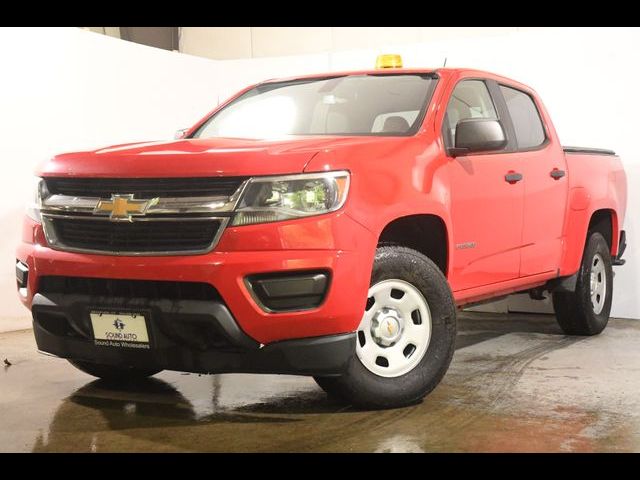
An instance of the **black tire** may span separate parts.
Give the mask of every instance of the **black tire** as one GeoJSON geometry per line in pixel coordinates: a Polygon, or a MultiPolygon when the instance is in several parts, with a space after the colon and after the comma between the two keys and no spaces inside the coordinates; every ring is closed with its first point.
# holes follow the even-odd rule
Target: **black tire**
{"type": "Polygon", "coordinates": [[[70,364],[87,374],[112,382],[120,382],[125,383],[134,380],[138,380],[152,376],[163,370],[157,370],[139,369],[131,367],[121,367],[76,360],[68,360],[70,364]]]}
{"type": "Polygon", "coordinates": [[[335,400],[339,402],[345,402],[346,400],[341,394],[338,387],[336,385],[339,377],[335,376],[329,377],[314,377],[315,382],[323,389],[330,399],[335,400]]]}
{"type": "Polygon", "coordinates": [[[587,240],[574,292],[553,292],[553,303],[557,321],[565,334],[572,335],[592,336],[601,333],[607,326],[611,310],[613,287],[613,275],[611,255],[609,246],[603,236],[597,232],[591,232],[587,240]],[[604,303],[600,312],[596,314],[594,308],[591,297],[591,273],[596,255],[600,256],[604,266],[606,290],[604,303]]]}
{"type": "Polygon", "coordinates": [[[437,386],[447,371],[455,349],[456,327],[456,310],[452,294],[447,281],[440,269],[426,256],[412,249],[396,246],[381,246],[376,251],[370,285],[372,286],[384,280],[396,279],[408,282],[419,290],[428,304],[431,315],[431,337],[426,351],[421,361],[409,372],[397,377],[382,377],[372,372],[365,367],[355,353],[346,371],[342,376],[315,378],[317,384],[332,397],[348,402],[359,408],[372,409],[395,408],[414,404],[420,401],[437,386]]]}

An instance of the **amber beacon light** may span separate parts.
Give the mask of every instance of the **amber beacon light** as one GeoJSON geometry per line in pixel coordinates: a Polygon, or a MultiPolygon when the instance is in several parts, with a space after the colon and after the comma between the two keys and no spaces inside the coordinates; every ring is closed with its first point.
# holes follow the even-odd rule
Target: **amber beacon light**
{"type": "Polygon", "coordinates": [[[384,54],[378,56],[376,60],[376,69],[402,68],[402,59],[400,55],[396,54],[384,54]]]}

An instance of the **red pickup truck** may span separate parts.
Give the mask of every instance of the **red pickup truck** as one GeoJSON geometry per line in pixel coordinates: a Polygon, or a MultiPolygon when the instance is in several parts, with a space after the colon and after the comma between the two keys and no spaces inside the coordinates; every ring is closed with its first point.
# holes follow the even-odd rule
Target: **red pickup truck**
{"type": "Polygon", "coordinates": [[[364,408],[398,407],[419,401],[441,381],[451,361],[456,333],[456,308],[523,291],[538,299],[550,292],[560,326],[569,335],[595,335],[607,326],[613,293],[613,265],[621,265],[625,243],[626,176],[619,159],[612,151],[562,147],[542,102],[531,88],[501,76],[477,70],[387,68],[266,81],[241,91],[174,141],[130,144],[55,156],[38,167],[33,204],[29,206],[16,263],[18,294],[31,311],[38,349],[63,358],[90,375],[123,381],[152,375],[164,369],[204,373],[243,372],[312,375],[328,393],[364,408]]]}

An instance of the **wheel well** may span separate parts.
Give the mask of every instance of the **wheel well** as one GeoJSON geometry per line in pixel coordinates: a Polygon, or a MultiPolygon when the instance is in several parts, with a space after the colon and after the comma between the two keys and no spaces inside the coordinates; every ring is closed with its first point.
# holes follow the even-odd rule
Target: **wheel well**
{"type": "Polygon", "coordinates": [[[398,218],[388,224],[381,233],[379,240],[379,244],[395,244],[414,249],[422,253],[433,261],[446,276],[447,272],[448,248],[446,227],[442,219],[434,215],[414,215],[398,218]]]}
{"type": "Polygon", "coordinates": [[[588,233],[595,232],[601,233],[607,242],[610,250],[612,246],[613,231],[612,210],[599,210],[594,212],[591,218],[588,229],[588,233]]]}

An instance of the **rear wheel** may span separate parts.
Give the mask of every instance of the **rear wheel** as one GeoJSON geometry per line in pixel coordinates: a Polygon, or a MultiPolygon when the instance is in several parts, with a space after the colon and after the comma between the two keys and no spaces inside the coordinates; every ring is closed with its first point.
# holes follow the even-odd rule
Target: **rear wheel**
{"type": "Polygon", "coordinates": [[[317,383],[329,394],[364,408],[387,408],[400,407],[418,402],[437,386],[447,370],[454,351],[456,328],[456,313],[452,295],[445,277],[436,265],[427,257],[412,249],[394,246],[384,246],[377,249],[366,307],[357,332],[356,353],[343,376],[316,378],[317,383]]]}
{"type": "Polygon", "coordinates": [[[574,292],[554,292],[553,297],[553,305],[559,325],[566,334],[573,335],[596,335],[603,331],[608,323],[611,308],[613,288],[613,274],[611,256],[609,246],[603,236],[597,232],[592,232],[586,242],[585,249],[574,292]]]}
{"type": "Polygon", "coordinates": [[[137,380],[149,377],[158,373],[163,370],[140,369],[129,367],[121,367],[76,360],[68,360],[72,365],[83,372],[96,377],[114,382],[127,382],[133,380],[137,380]]]}

